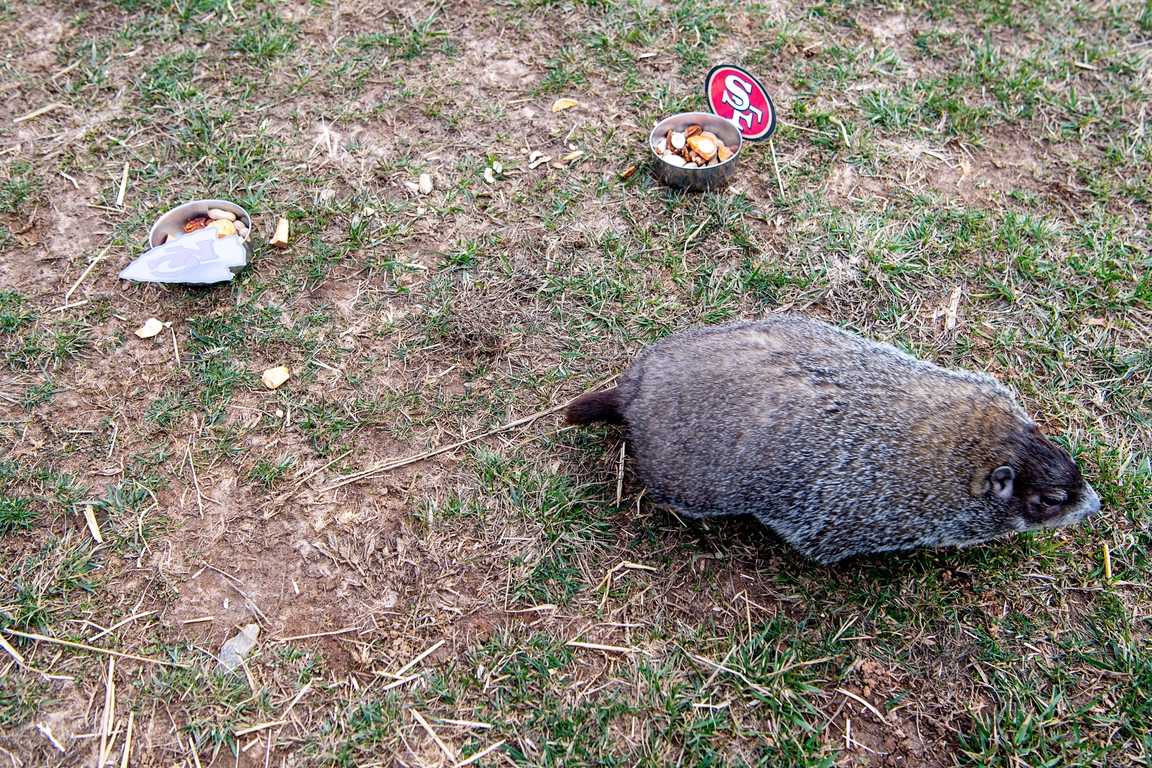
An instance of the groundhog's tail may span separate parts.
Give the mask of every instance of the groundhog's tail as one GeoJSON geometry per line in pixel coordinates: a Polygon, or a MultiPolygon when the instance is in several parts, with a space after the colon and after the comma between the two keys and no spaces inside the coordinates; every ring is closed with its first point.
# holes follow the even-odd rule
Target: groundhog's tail
{"type": "Polygon", "coordinates": [[[572,401],[564,410],[567,423],[571,425],[578,425],[601,421],[613,423],[623,423],[622,401],[619,387],[606,390],[586,393],[572,401]]]}

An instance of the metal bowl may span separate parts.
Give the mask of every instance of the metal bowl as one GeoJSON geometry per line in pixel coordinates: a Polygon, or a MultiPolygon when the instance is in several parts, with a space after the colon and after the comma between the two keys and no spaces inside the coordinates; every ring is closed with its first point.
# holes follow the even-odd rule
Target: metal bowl
{"type": "Polygon", "coordinates": [[[148,242],[149,247],[153,248],[163,244],[168,237],[176,237],[185,234],[184,225],[193,218],[206,217],[210,208],[218,208],[235,214],[249,229],[249,237],[243,240],[250,261],[253,253],[251,238],[252,222],[250,216],[241,206],[229,201],[218,199],[207,199],[190,201],[167,211],[155,222],[149,233],[148,242]]]}
{"type": "Polygon", "coordinates": [[[655,176],[669,186],[694,191],[709,189],[726,184],[735,172],[743,144],[743,138],[739,130],[729,121],[707,112],[689,112],[675,115],[665,119],[656,125],[649,137],[649,149],[653,158],[655,176]],[[655,152],[655,146],[670,130],[683,131],[691,125],[700,125],[704,130],[713,132],[728,146],[736,146],[737,150],[731,158],[717,165],[703,168],[686,168],[675,166],[663,161],[655,152]]]}

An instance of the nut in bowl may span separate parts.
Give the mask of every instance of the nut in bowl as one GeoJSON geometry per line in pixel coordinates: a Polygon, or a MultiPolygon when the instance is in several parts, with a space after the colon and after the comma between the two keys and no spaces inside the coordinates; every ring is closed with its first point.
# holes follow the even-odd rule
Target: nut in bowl
{"type": "Polygon", "coordinates": [[[729,121],[707,112],[690,112],[672,116],[658,123],[650,135],[649,145],[655,157],[654,168],[657,177],[669,186],[696,191],[720,186],[727,183],[735,172],[743,142],[740,131],[729,121]]]}

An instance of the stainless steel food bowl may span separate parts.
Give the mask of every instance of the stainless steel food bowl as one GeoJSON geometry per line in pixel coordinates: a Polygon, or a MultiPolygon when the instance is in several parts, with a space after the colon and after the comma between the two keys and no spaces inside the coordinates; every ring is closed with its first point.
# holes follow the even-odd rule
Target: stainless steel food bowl
{"type": "Polygon", "coordinates": [[[735,172],[743,145],[743,138],[739,130],[729,121],[707,112],[689,112],[675,115],[665,119],[656,125],[649,137],[649,148],[653,161],[655,175],[663,182],[672,187],[695,191],[705,190],[726,184],[735,172]],[[662,160],[655,150],[655,146],[670,130],[683,131],[691,125],[700,125],[704,130],[712,132],[728,146],[737,146],[737,151],[730,159],[715,166],[700,168],[685,168],[672,165],[662,160]]]}
{"type": "Polygon", "coordinates": [[[243,240],[250,261],[253,253],[251,239],[252,222],[249,214],[240,206],[232,202],[219,199],[207,199],[190,201],[167,211],[155,222],[149,233],[148,242],[150,248],[163,244],[167,236],[176,237],[185,234],[184,227],[189,220],[201,217],[206,217],[209,209],[216,208],[234,213],[249,229],[249,237],[243,240]]]}

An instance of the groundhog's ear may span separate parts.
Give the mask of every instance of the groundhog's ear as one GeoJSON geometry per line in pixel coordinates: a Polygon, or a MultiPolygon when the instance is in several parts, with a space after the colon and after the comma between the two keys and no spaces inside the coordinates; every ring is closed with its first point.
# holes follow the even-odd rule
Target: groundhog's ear
{"type": "Polygon", "coordinates": [[[990,478],[990,491],[997,497],[1002,500],[1006,501],[1012,497],[1013,493],[1013,483],[1015,476],[1015,472],[1010,466],[1001,466],[992,472],[990,478]]]}

